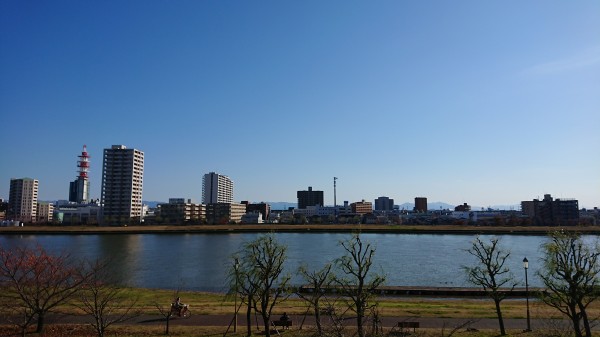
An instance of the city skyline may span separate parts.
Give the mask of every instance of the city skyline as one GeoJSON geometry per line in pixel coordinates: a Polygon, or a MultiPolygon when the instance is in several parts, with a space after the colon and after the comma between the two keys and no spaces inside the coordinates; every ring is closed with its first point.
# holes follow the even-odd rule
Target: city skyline
{"type": "Polygon", "coordinates": [[[600,206],[600,134],[597,130],[600,120],[600,4],[595,2],[566,3],[558,1],[483,3],[477,1],[418,3],[277,2],[248,3],[190,2],[173,4],[156,1],[109,3],[63,1],[48,3],[2,2],[0,11],[0,119],[5,127],[0,135],[0,198],[8,198],[10,178],[30,177],[39,180],[39,200],[68,199],[69,184],[76,176],[76,157],[85,143],[90,157],[90,198],[100,198],[102,150],[118,143],[145,152],[144,199],[165,201],[174,196],[202,200],[202,175],[209,171],[220,172],[235,181],[235,200],[295,202],[296,191],[310,187],[324,191],[325,204],[333,205],[333,176],[337,177],[337,200],[359,201],[388,196],[400,204],[420,196],[457,205],[509,205],[551,194],[557,198],[577,198],[581,208],[600,206]]]}

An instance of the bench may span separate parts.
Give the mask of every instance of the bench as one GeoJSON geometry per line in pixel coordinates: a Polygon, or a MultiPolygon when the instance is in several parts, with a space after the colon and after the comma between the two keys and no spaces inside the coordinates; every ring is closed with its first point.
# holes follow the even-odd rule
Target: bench
{"type": "Polygon", "coordinates": [[[416,329],[420,326],[419,322],[411,321],[400,321],[402,322],[398,322],[396,326],[390,331],[390,335],[405,336],[410,334],[410,329],[413,329],[412,333],[416,332],[416,329]],[[396,330],[397,327],[400,330],[396,330]]]}
{"type": "Polygon", "coordinates": [[[292,326],[292,322],[291,320],[287,320],[281,321],[283,320],[277,320],[271,322],[274,327],[281,327],[285,329],[290,329],[288,328],[292,326]]]}

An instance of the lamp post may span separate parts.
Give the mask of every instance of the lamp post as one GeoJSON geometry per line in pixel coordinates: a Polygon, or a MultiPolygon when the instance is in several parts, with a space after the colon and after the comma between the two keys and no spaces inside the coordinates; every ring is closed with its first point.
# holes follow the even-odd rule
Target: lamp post
{"type": "Polygon", "coordinates": [[[526,298],[527,318],[527,328],[528,329],[524,330],[528,332],[531,331],[530,319],[529,302],[528,283],[528,261],[526,257],[523,260],[523,266],[525,270],[525,276],[526,294],[526,298]]]}
{"type": "Polygon", "coordinates": [[[235,298],[234,317],[234,332],[237,332],[237,307],[238,287],[238,277],[239,261],[236,257],[235,259],[234,265],[235,275],[235,298]]]}

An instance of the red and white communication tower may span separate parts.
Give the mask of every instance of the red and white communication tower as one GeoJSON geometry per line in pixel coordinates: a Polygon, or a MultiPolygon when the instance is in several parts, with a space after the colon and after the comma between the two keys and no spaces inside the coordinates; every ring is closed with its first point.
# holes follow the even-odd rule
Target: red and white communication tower
{"type": "Polygon", "coordinates": [[[84,144],[82,153],[78,156],[79,158],[77,166],[78,166],[78,174],[79,172],[78,178],[81,179],[88,180],[89,160],[90,156],[88,154],[86,144],[85,146],[84,144]]]}

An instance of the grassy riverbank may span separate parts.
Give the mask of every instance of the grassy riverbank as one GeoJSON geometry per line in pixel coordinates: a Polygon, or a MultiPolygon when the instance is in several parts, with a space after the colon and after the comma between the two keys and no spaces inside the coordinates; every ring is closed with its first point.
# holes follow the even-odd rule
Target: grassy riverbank
{"type": "MultiPolygon", "coordinates": [[[[495,319],[495,311],[492,300],[486,299],[460,299],[384,297],[379,298],[379,316],[384,317],[398,317],[420,319],[435,318],[441,321],[455,319],[462,323],[486,318],[495,319]]],[[[164,335],[164,325],[156,308],[157,304],[168,306],[175,295],[173,291],[149,289],[127,289],[127,296],[138,299],[137,308],[145,315],[156,315],[157,321],[152,324],[129,323],[112,327],[110,335],[125,337],[142,336],[157,336],[164,335]]],[[[234,298],[223,294],[183,291],[179,293],[185,303],[189,303],[194,316],[205,315],[234,315],[234,298]]],[[[185,326],[185,320],[173,320],[170,329],[170,336],[223,336],[227,326],[185,326]]],[[[48,325],[43,336],[49,337],[60,336],[92,336],[93,332],[89,327],[81,324],[69,324],[65,323],[58,325],[48,325]]],[[[305,302],[293,297],[274,307],[275,316],[285,312],[292,316],[301,317],[308,311],[305,302]]],[[[517,300],[504,300],[502,306],[505,319],[525,319],[525,300],[517,300]]],[[[539,301],[533,299],[530,303],[532,319],[549,318],[561,318],[559,314],[539,301]]],[[[412,336],[433,337],[445,337],[456,325],[444,323],[443,328],[421,328],[412,336]]],[[[457,337],[488,337],[497,336],[497,329],[470,330],[463,327],[452,336],[457,337]]],[[[525,333],[521,330],[507,330],[510,336],[548,336],[555,327],[538,325],[535,332],[525,333]]],[[[301,331],[296,327],[281,334],[290,337],[303,337],[314,336],[314,327],[306,326],[301,331]]],[[[70,305],[63,305],[60,309],[61,313],[75,314],[80,313],[70,305]]],[[[6,325],[0,327],[0,335],[5,336],[11,335],[13,328],[6,325]]],[[[594,304],[588,313],[593,317],[600,315],[600,305],[594,304]]],[[[245,336],[245,327],[241,326],[236,333],[229,332],[226,336],[245,336]]]]}
{"type": "MultiPolygon", "coordinates": [[[[458,299],[426,297],[398,297],[387,296],[378,298],[380,315],[386,317],[421,317],[466,319],[471,318],[495,318],[495,309],[492,301],[485,298],[462,298],[458,299]]],[[[233,315],[235,297],[226,294],[190,291],[180,290],[179,295],[184,303],[189,304],[192,309],[194,315],[233,315]]],[[[138,299],[136,307],[144,314],[158,314],[157,305],[168,306],[176,295],[173,290],[128,288],[125,296],[138,299]]],[[[277,305],[274,310],[275,314],[285,312],[294,315],[304,315],[307,310],[306,302],[296,297],[292,297],[277,305]]],[[[525,299],[508,299],[503,302],[503,313],[506,318],[525,318],[525,299]]],[[[561,317],[558,313],[537,300],[531,300],[530,305],[532,317],[544,318],[561,317]]],[[[78,313],[74,306],[64,305],[58,309],[61,313],[78,313]]],[[[600,303],[592,305],[591,315],[595,317],[600,316],[600,303]]]]}
{"type": "Polygon", "coordinates": [[[0,227],[0,234],[96,234],[145,233],[206,233],[257,232],[287,232],[304,233],[337,232],[385,233],[430,234],[464,234],[468,235],[479,234],[509,234],[532,235],[545,235],[558,230],[579,232],[579,233],[600,235],[600,226],[592,226],[554,227],[530,226],[526,227],[516,226],[464,226],[442,225],[359,225],[337,224],[314,224],[294,225],[272,224],[229,224],[225,225],[191,225],[151,226],[53,226],[28,225],[21,227],[0,227]]]}

